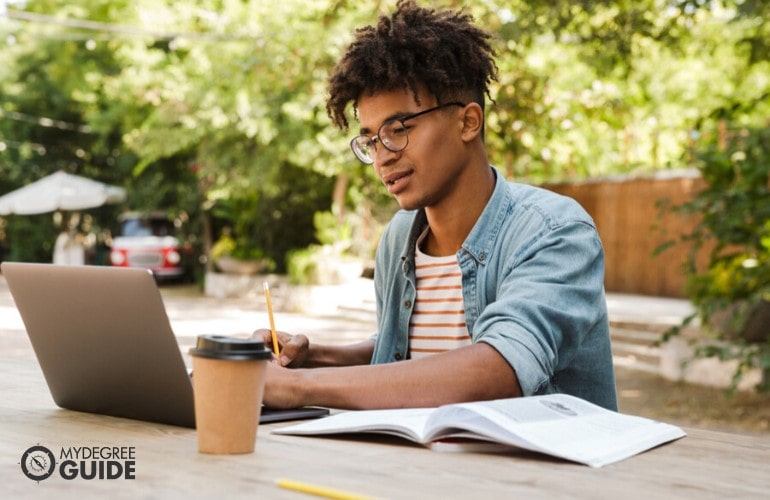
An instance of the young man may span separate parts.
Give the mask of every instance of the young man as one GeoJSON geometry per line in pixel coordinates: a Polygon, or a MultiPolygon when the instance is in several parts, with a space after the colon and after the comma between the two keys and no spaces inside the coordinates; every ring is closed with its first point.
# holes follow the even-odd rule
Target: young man
{"type": "MultiPolygon", "coordinates": [[[[603,282],[603,251],[592,220],[574,201],[540,189],[506,182],[488,162],[483,141],[485,95],[497,72],[488,34],[473,25],[471,17],[463,12],[429,10],[402,0],[391,17],[380,17],[378,25],[361,29],[331,75],[327,108],[334,124],[347,129],[346,107],[352,103],[360,124],[360,134],[350,142],[357,159],[370,164],[402,208],[387,226],[378,247],[375,268],[378,333],[371,339],[349,346],[312,345],[304,335],[279,334],[280,358],[268,368],[264,403],[278,408],[317,405],[350,409],[436,406],[447,403],[559,392],[572,394],[613,410],[617,407],[603,282]]],[[[270,342],[270,332],[262,329],[254,334],[270,342]]]]}

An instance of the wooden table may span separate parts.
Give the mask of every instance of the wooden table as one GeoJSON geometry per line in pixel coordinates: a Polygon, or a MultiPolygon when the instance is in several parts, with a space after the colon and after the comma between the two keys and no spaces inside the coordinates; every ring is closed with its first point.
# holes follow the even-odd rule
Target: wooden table
{"type": "Polygon", "coordinates": [[[688,437],[598,470],[530,453],[492,454],[439,453],[393,438],[316,438],[272,435],[270,430],[286,423],[260,426],[255,454],[230,456],[211,456],[197,453],[195,431],[187,429],[69,411],[55,407],[36,361],[27,357],[0,357],[0,492],[3,498],[88,498],[93,496],[163,498],[313,498],[303,494],[279,488],[275,479],[285,478],[381,498],[679,498],[767,498],[770,493],[770,436],[752,436],[688,429],[688,437]],[[73,447],[121,447],[135,450],[135,479],[64,479],[57,471],[50,477],[37,483],[23,475],[20,465],[23,452],[36,444],[49,448],[59,463],[61,450],[73,447]]]}

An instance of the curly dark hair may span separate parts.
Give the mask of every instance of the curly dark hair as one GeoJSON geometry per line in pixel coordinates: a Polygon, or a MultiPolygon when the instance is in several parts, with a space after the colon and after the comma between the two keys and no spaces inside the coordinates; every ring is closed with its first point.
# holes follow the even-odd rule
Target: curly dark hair
{"type": "Polygon", "coordinates": [[[488,85],[497,78],[497,67],[493,59],[495,52],[489,41],[491,35],[473,25],[473,17],[464,11],[439,11],[419,7],[413,0],[399,0],[396,11],[390,17],[380,16],[377,26],[367,26],[356,30],[354,40],[336,66],[329,80],[327,112],[335,125],[346,130],[349,124],[345,114],[346,106],[351,102],[357,114],[357,100],[365,93],[370,96],[376,92],[404,89],[413,93],[415,100],[419,105],[418,90],[423,87],[441,103],[458,100],[465,102],[476,101],[483,109],[485,95],[489,95],[488,85]]]}

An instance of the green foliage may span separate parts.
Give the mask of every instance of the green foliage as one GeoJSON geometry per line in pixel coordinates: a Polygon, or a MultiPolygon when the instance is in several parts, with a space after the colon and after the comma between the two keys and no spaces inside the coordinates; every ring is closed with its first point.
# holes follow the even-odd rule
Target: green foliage
{"type": "MultiPolygon", "coordinates": [[[[165,158],[143,176],[131,176],[139,157],[123,141],[123,122],[130,113],[113,100],[110,89],[123,70],[116,43],[90,30],[63,28],[62,21],[42,16],[40,21],[0,21],[7,71],[0,73],[0,184],[3,193],[39,179],[58,170],[65,171],[127,188],[130,208],[139,210],[162,209],[189,217],[200,203],[195,176],[189,170],[186,160],[178,156],[165,158]]],[[[10,257],[16,260],[50,261],[53,238],[58,232],[48,217],[12,216],[8,218],[4,244],[11,248],[10,257]]],[[[131,9],[127,3],[112,1],[84,2],[41,1],[26,2],[26,11],[46,16],[58,13],[73,18],[86,18],[97,22],[110,20],[109,15],[126,22],[135,17],[124,15],[131,9]]],[[[89,210],[95,232],[116,231],[118,214],[122,207],[89,210]]],[[[197,230],[195,220],[187,228],[197,230]]]]}
{"type": "Polygon", "coordinates": [[[287,255],[287,273],[290,283],[295,285],[306,284],[310,284],[313,280],[312,276],[316,273],[318,265],[317,256],[322,248],[318,245],[311,245],[306,248],[291,250],[287,255]]]}
{"type": "Polygon", "coordinates": [[[498,36],[500,83],[491,90],[496,103],[488,109],[487,134],[492,163],[501,166],[507,174],[535,182],[558,181],[631,172],[678,168],[690,140],[690,131],[698,126],[698,121],[718,108],[728,108],[743,90],[754,91],[768,85],[760,79],[761,65],[755,55],[766,49],[756,49],[747,55],[747,47],[766,47],[770,38],[765,20],[770,10],[767,3],[747,2],[699,2],[646,0],[638,2],[598,1],[514,2],[508,7],[475,8],[485,25],[494,27],[498,36]],[[754,66],[754,78],[740,79],[754,66]]]}
{"type": "Polygon", "coordinates": [[[238,260],[259,260],[264,258],[264,253],[261,249],[252,247],[242,242],[237,242],[229,232],[224,232],[212,247],[210,254],[211,258],[215,261],[223,257],[231,257],[238,260]]]}
{"type": "MultiPolygon", "coordinates": [[[[770,390],[770,271],[770,121],[770,82],[767,77],[770,64],[767,57],[770,44],[770,29],[761,19],[767,19],[769,6],[762,2],[739,2],[727,5],[735,10],[719,11],[711,23],[698,22],[692,36],[702,44],[699,51],[688,50],[683,53],[690,61],[688,77],[695,72],[703,77],[701,83],[695,88],[680,79],[667,87],[689,105],[690,127],[682,158],[699,169],[706,186],[692,201],[674,209],[699,216],[699,222],[692,233],[683,236],[682,240],[692,248],[685,271],[688,276],[687,292],[696,307],[696,313],[684,321],[682,328],[699,318],[702,329],[711,333],[711,340],[697,347],[695,356],[737,361],[733,389],[748,370],[758,368],[764,374],[759,390],[770,390]],[[704,266],[699,256],[706,252],[709,257],[704,266]],[[719,64],[705,64],[719,59],[719,64]]],[[[678,327],[666,333],[664,340],[683,331],[678,327]]]]}
{"type": "Polygon", "coordinates": [[[770,327],[767,312],[770,308],[770,161],[770,129],[766,126],[729,129],[724,118],[704,127],[703,136],[693,154],[707,186],[693,200],[676,208],[685,213],[699,214],[700,220],[693,232],[683,238],[694,246],[687,266],[688,280],[687,292],[696,307],[702,325],[712,333],[715,342],[702,346],[696,354],[700,356],[717,356],[721,359],[737,359],[739,363],[735,378],[736,384],[747,369],[764,366],[764,381],[770,381],[770,327]],[[704,249],[708,250],[709,258],[705,269],[699,268],[697,256],[704,249]],[[727,345],[720,343],[726,340],[732,341],[727,345]]]}
{"type": "Polygon", "coordinates": [[[291,250],[308,246],[316,241],[313,226],[314,213],[330,209],[332,180],[323,175],[285,164],[283,169],[276,171],[273,175],[243,194],[228,196],[227,192],[217,192],[212,209],[216,235],[222,235],[228,227],[241,252],[246,253],[253,251],[261,252],[276,264],[276,272],[286,272],[286,255],[291,250]]]}
{"type": "MultiPolygon", "coordinates": [[[[59,169],[128,188],[130,209],[160,209],[185,218],[188,242],[202,248],[203,213],[212,214],[212,242],[229,226],[240,249],[263,252],[283,271],[288,253],[321,241],[343,242],[346,252],[370,260],[381,229],[396,208],[372,170],[357,164],[347,146],[350,133],[331,128],[325,112],[326,79],[356,27],[375,22],[377,13],[391,10],[396,1],[287,0],[277,3],[257,0],[31,0],[16,8],[44,17],[19,21],[10,14],[0,19],[0,192],[9,191],[59,169]],[[95,22],[93,30],[72,25],[71,21],[95,22]],[[314,212],[327,212],[314,224],[314,212]]],[[[714,166],[715,186],[738,165],[720,149],[708,152],[709,129],[722,117],[736,130],[749,130],[744,144],[759,141],[769,113],[770,3],[744,0],[482,0],[472,3],[448,0],[424,4],[468,8],[481,25],[493,32],[500,79],[493,87],[487,109],[486,139],[491,163],[501,167],[508,177],[540,182],[673,168],[695,161],[714,166]]],[[[3,231],[14,258],[46,260],[52,244],[50,218],[9,217],[3,231]]],[[[757,245],[713,267],[728,278],[711,279],[745,296],[763,266],[744,266],[763,257],[757,245]]],[[[728,228],[713,227],[721,235],[751,233],[751,224],[764,228],[758,208],[741,198],[740,188],[761,182],[740,170],[741,181],[721,205],[713,201],[714,224],[732,220],[719,214],[728,204],[755,216],[728,228]]],[[[93,214],[99,227],[112,228],[120,206],[93,214]]],[[[759,243],[768,235],[755,230],[759,243]]]]}
{"type": "Polygon", "coordinates": [[[331,258],[350,257],[353,244],[353,227],[349,220],[342,220],[331,211],[321,211],[314,214],[313,222],[317,244],[313,244],[307,247],[290,251],[287,255],[287,270],[290,282],[294,284],[309,284],[318,282],[319,269],[323,266],[325,260],[331,258]]]}
{"type": "Polygon", "coordinates": [[[306,284],[328,282],[334,282],[339,277],[330,275],[334,274],[334,269],[328,269],[338,263],[347,261],[360,263],[362,259],[373,259],[376,243],[380,238],[374,238],[367,246],[362,246],[360,238],[355,238],[355,234],[366,232],[359,226],[364,220],[355,212],[341,215],[332,211],[324,211],[315,213],[314,220],[315,234],[319,244],[312,244],[306,248],[293,250],[287,254],[287,270],[290,281],[295,284],[306,284]]]}
{"type": "Polygon", "coordinates": [[[17,261],[52,261],[54,243],[59,232],[53,223],[50,214],[10,218],[5,231],[7,241],[11,243],[8,247],[4,256],[6,260],[17,261]],[[24,246],[13,242],[25,242],[24,246]]]}

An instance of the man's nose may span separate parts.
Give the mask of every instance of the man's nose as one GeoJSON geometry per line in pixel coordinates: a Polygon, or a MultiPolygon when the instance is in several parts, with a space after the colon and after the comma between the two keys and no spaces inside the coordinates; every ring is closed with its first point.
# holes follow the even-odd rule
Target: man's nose
{"type": "Polygon", "coordinates": [[[382,141],[378,141],[375,148],[373,157],[375,165],[382,165],[384,166],[398,158],[402,152],[394,152],[385,147],[382,143],[382,141]]]}

